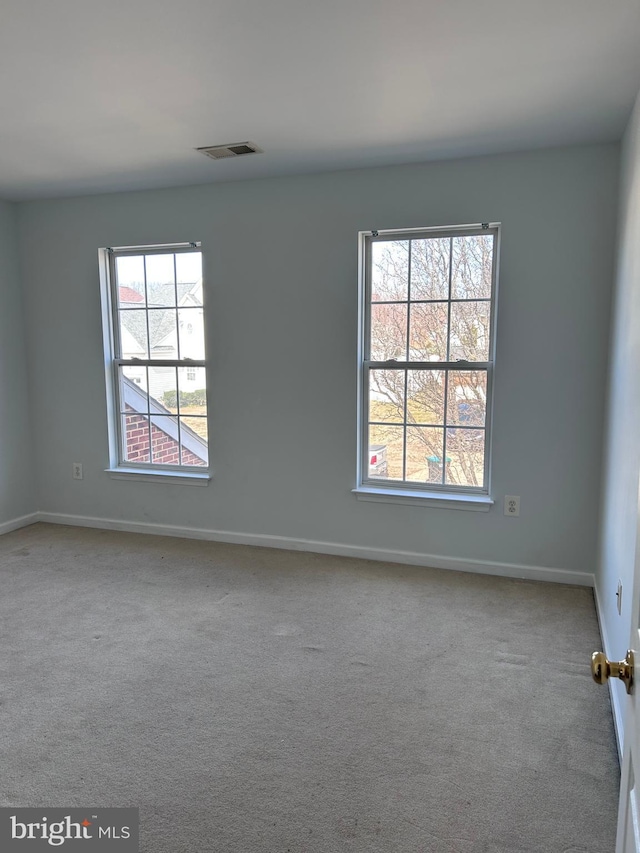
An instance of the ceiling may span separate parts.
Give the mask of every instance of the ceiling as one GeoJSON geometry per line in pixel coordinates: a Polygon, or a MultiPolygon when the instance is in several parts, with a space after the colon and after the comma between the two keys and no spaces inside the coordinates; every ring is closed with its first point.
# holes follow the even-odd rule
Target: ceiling
{"type": "Polygon", "coordinates": [[[386,0],[54,0],[0,0],[0,197],[11,200],[181,185],[456,157],[620,138],[640,84],[640,0],[386,0]],[[254,140],[266,153],[215,162],[194,151],[195,147],[254,140]]]}

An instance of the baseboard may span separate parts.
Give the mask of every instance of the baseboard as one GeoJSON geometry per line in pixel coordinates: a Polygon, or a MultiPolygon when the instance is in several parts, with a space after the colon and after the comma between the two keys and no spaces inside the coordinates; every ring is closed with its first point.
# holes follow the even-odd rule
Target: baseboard
{"type": "Polygon", "coordinates": [[[35,523],[40,520],[40,513],[31,513],[26,515],[16,518],[0,524],[0,536],[10,532],[35,523]]]}
{"type": "MultiPolygon", "coordinates": [[[[608,685],[610,698],[619,757],[620,763],[622,764],[624,733],[624,723],[623,710],[621,705],[619,691],[614,689],[614,679],[608,679],[608,685]]],[[[593,590],[596,610],[603,647],[603,651],[610,660],[617,660],[621,656],[615,657],[609,643],[606,629],[606,625],[603,615],[597,587],[595,583],[593,590]]]]}
{"type": "Polygon", "coordinates": [[[49,523],[159,535],[310,552],[380,561],[422,566],[530,580],[552,582],[593,587],[594,579],[593,574],[553,568],[457,558],[407,551],[377,548],[264,534],[257,534],[166,525],[44,512],[40,512],[37,517],[40,521],[49,523]]]}

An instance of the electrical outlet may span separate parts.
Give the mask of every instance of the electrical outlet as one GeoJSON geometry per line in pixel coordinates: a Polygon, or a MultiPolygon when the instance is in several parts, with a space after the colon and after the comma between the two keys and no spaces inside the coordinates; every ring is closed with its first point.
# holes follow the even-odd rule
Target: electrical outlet
{"type": "Polygon", "coordinates": [[[619,578],[617,586],[616,599],[617,610],[619,615],[621,615],[622,603],[622,593],[623,587],[622,582],[619,578]]]}
{"type": "Polygon", "coordinates": [[[73,479],[79,480],[83,480],[83,467],[82,463],[74,462],[72,465],[72,473],[73,479]]]}
{"type": "Polygon", "coordinates": [[[505,495],[504,504],[504,513],[506,516],[519,517],[520,513],[520,496],[505,495]]]}

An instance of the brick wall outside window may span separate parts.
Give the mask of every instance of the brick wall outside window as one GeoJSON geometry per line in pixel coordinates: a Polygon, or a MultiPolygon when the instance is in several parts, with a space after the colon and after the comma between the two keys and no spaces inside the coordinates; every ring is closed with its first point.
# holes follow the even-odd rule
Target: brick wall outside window
{"type": "MultiPolygon", "coordinates": [[[[152,423],[151,428],[151,435],[153,455],[153,461],[149,456],[149,434],[147,417],[135,412],[127,405],[127,412],[133,412],[125,414],[126,428],[126,450],[125,457],[127,461],[143,463],[150,463],[172,465],[180,465],[178,442],[152,423]]],[[[182,452],[182,465],[203,467],[205,462],[189,450],[183,447],[182,452]]]]}

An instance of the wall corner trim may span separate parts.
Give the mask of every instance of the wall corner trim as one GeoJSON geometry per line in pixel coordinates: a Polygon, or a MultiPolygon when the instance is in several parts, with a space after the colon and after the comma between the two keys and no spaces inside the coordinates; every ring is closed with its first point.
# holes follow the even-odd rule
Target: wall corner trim
{"type": "Polygon", "coordinates": [[[0,524],[0,535],[2,535],[13,531],[36,523],[41,520],[38,513],[34,512],[5,522],[0,524]]]}

